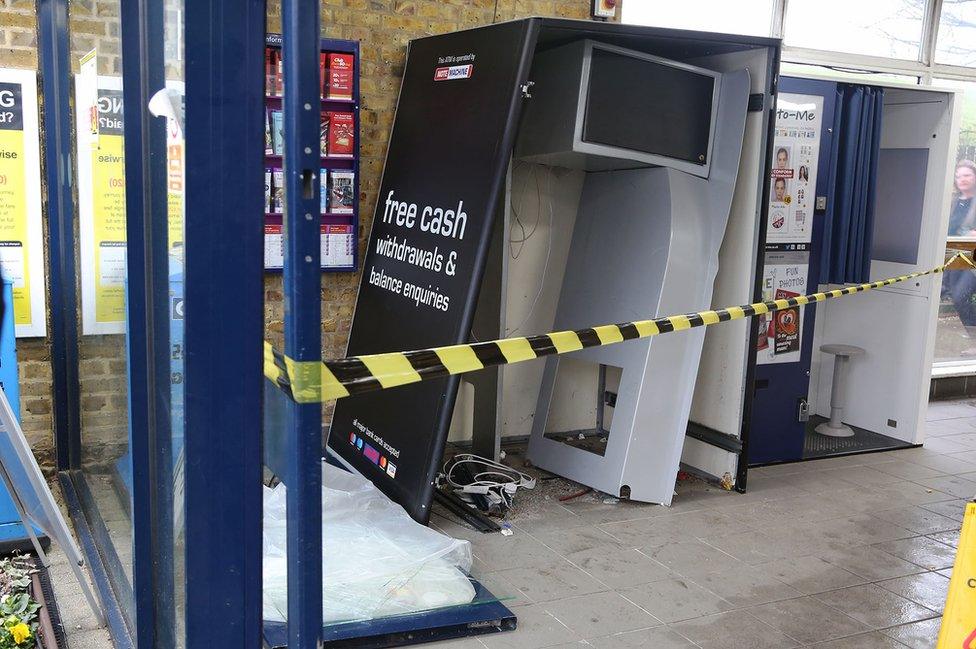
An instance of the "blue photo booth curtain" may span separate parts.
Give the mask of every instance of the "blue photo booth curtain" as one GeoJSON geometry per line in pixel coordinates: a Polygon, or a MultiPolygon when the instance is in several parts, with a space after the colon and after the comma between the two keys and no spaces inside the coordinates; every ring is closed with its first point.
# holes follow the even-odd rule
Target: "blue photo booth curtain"
{"type": "Polygon", "coordinates": [[[869,281],[878,158],[879,154],[884,90],[880,88],[848,84],[837,84],[833,127],[834,136],[831,151],[831,175],[828,188],[828,201],[822,251],[820,282],[826,284],[861,283],[869,281]]]}

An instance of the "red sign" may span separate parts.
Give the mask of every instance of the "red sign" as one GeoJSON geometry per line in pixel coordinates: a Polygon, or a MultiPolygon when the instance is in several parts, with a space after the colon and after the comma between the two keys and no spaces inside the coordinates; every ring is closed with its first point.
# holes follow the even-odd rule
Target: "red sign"
{"type": "Polygon", "coordinates": [[[473,64],[463,65],[439,67],[435,70],[434,81],[441,81],[461,79],[466,79],[471,77],[473,73],[473,64]]]}

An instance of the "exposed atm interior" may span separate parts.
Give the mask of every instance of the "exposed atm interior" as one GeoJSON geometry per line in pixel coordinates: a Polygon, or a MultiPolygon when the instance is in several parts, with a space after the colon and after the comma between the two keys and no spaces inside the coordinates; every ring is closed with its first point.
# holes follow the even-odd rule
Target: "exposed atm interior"
{"type": "MultiPolygon", "coordinates": [[[[543,21],[529,78],[530,98],[523,110],[483,284],[470,340],[489,340],[700,311],[715,305],[752,302],[758,222],[763,211],[764,177],[778,44],[773,40],[618,26],[613,29],[543,21]]],[[[704,327],[594,348],[465,376],[454,411],[450,439],[472,442],[474,453],[497,458],[501,440],[528,440],[528,457],[535,466],[610,494],[647,502],[671,503],[703,357],[719,358],[724,375],[712,375],[699,398],[713,411],[724,399],[725,374],[745,376],[747,355],[734,341],[748,332],[744,322],[729,322],[707,336],[704,327]]]]}

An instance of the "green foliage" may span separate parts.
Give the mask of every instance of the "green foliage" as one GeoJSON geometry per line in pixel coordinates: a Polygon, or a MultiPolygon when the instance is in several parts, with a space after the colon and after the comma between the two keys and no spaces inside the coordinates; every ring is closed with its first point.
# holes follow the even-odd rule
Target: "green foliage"
{"type": "Polygon", "coordinates": [[[40,605],[31,597],[29,592],[33,567],[25,557],[15,556],[0,560],[0,649],[35,649],[40,605]]]}

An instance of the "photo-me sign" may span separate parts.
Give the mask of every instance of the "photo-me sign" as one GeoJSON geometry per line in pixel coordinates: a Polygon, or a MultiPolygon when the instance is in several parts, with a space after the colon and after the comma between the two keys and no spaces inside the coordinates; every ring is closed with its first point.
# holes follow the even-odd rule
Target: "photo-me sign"
{"type": "MultiPolygon", "coordinates": [[[[358,355],[425,348],[467,342],[504,174],[510,157],[535,35],[535,22],[524,21],[413,41],[410,46],[397,111],[369,241],[347,355],[358,355]]],[[[328,446],[401,505],[417,520],[427,522],[434,481],[448,433],[459,382],[457,376],[344,399],[336,404],[328,446]]]]}

